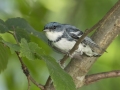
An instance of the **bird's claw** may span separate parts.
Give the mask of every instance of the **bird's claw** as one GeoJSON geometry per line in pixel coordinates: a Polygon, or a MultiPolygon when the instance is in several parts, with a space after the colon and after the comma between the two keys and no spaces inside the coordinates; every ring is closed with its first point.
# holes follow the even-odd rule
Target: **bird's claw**
{"type": "Polygon", "coordinates": [[[74,54],[70,54],[70,52],[67,52],[67,54],[65,54],[71,58],[73,58],[74,54]]]}

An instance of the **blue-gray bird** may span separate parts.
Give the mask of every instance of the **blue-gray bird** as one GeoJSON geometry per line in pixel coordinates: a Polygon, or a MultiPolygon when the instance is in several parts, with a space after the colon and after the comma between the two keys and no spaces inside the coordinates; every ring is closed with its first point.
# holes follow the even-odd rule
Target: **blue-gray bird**
{"type": "MultiPolygon", "coordinates": [[[[46,24],[43,31],[45,31],[45,34],[48,39],[48,41],[49,45],[53,47],[59,51],[63,52],[64,53],[69,53],[69,52],[73,47],[78,39],[82,36],[83,32],[79,30],[79,29],[74,26],[66,24],[61,24],[57,22],[51,22],[47,24],[46,24]]],[[[88,56],[100,56],[100,54],[96,53],[92,48],[92,47],[96,47],[99,48],[99,46],[90,38],[86,36],[83,41],[79,44],[79,46],[77,50],[76,49],[73,55],[72,55],[73,57],[75,53],[76,55],[76,53],[82,55],[83,53],[87,55],[88,56]]]]}

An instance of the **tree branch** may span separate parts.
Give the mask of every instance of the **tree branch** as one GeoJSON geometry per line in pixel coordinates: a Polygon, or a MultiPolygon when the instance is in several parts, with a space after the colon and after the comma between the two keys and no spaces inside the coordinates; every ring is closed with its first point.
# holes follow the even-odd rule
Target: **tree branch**
{"type": "MultiPolygon", "coordinates": [[[[97,31],[92,35],[92,40],[94,40],[101,48],[106,49],[109,45],[115,38],[120,32],[120,0],[119,0],[102,19],[102,20],[98,21],[101,23],[97,24],[99,26],[94,26],[92,27],[97,27],[97,31]]],[[[72,77],[75,83],[77,88],[78,88],[84,85],[85,77],[91,67],[97,59],[99,57],[88,57],[84,55],[80,56],[75,56],[68,65],[65,69],[65,71],[69,73],[72,77]]],[[[83,38],[79,39],[78,43],[76,43],[76,46],[75,45],[72,52],[72,49],[70,54],[77,48],[78,44],[82,41],[83,38]]],[[[48,90],[56,90],[53,88],[53,84],[51,84],[45,89],[48,90]]],[[[68,58],[68,56],[64,56],[62,63],[64,63],[64,60],[68,58]]],[[[98,53],[103,53],[103,50],[97,50],[98,53]]],[[[91,31],[94,29],[96,28],[92,28],[91,31]]],[[[83,35],[82,37],[84,37],[83,35]]]]}
{"type": "Polygon", "coordinates": [[[116,77],[120,77],[120,70],[116,70],[114,71],[104,72],[90,75],[87,75],[85,78],[85,84],[87,85],[102,79],[116,77]]]}
{"type": "MultiPolygon", "coordinates": [[[[78,40],[74,46],[70,51],[69,54],[72,55],[72,53],[76,50],[79,45],[87,35],[98,27],[99,27],[100,23],[101,25],[102,20],[101,20],[90,29],[85,31],[84,33],[78,40]]],[[[62,65],[64,64],[66,60],[69,56],[67,54],[65,55],[64,56],[60,61],[61,66],[65,67],[62,65]]],[[[49,76],[47,81],[45,85],[46,87],[49,86],[50,82],[51,84],[51,80],[50,76],[49,76]]],[[[53,47],[57,49],[59,48],[53,47]]]]}
{"type": "MultiPolygon", "coordinates": [[[[120,0],[113,6],[113,7],[103,18],[101,21],[102,21],[99,27],[98,29],[97,27],[97,31],[92,35],[92,38],[101,48],[106,49],[115,38],[120,32],[120,0]]],[[[82,86],[83,84],[84,86],[84,80],[85,76],[91,67],[97,59],[99,57],[87,57],[83,55],[82,56],[78,56],[71,60],[71,62],[69,64],[65,69],[68,73],[72,76],[77,88],[82,86]]],[[[101,50],[97,50],[98,53],[103,53],[103,51],[101,50]]]]}

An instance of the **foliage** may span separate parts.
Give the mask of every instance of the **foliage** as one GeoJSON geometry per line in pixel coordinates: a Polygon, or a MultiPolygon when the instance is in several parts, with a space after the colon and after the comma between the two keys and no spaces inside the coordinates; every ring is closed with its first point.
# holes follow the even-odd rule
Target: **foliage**
{"type": "Polygon", "coordinates": [[[5,44],[0,43],[0,72],[4,70],[6,68],[8,63],[9,53],[6,46],[3,45],[5,44]]]}
{"type": "MultiPolygon", "coordinates": [[[[91,27],[102,18],[109,9],[114,5],[117,0],[99,0],[101,1],[93,0],[1,0],[0,3],[0,31],[0,35],[2,38],[2,42],[0,38],[0,43],[0,54],[0,60],[1,60],[3,60],[2,67],[0,67],[0,72],[4,70],[4,72],[0,73],[0,90],[20,90],[27,89],[27,80],[20,67],[20,63],[14,52],[15,51],[20,51],[21,49],[21,42],[20,42],[22,37],[28,42],[24,45],[26,45],[32,42],[33,42],[38,45],[38,47],[42,48],[46,54],[47,55],[52,56],[57,60],[61,59],[62,58],[61,54],[57,54],[56,52],[52,52],[51,48],[47,45],[44,41],[46,42],[46,38],[45,38],[43,33],[40,32],[43,28],[45,24],[52,21],[56,21],[58,22],[71,24],[76,26],[82,30],[83,30],[87,29],[91,27]],[[17,36],[17,39],[19,43],[19,46],[16,42],[15,44],[13,36],[9,35],[10,33],[17,36]],[[6,49],[9,52],[8,48],[6,47],[10,47],[12,54],[8,53],[7,57],[6,49]],[[13,23],[15,26],[15,28],[8,24],[13,23]],[[20,21],[22,23],[16,22],[14,22],[13,19],[16,20],[20,21]],[[25,19],[17,18],[13,18],[15,17],[21,17],[25,19]],[[27,21],[30,25],[23,23],[27,21]],[[19,27],[19,25],[23,25],[23,27],[19,27]],[[4,33],[9,31],[9,34],[4,33]],[[2,55],[4,57],[6,57],[1,59],[2,55]],[[9,60],[8,61],[8,56],[9,56],[9,60]]],[[[92,67],[89,73],[93,73],[97,72],[108,71],[116,69],[119,69],[120,64],[119,58],[120,60],[119,53],[119,45],[120,43],[119,36],[110,46],[107,50],[108,52],[103,55],[100,58],[92,67]]],[[[23,60],[26,65],[29,69],[33,77],[39,82],[43,84],[45,84],[45,82],[48,77],[48,69],[46,67],[45,61],[41,60],[27,60],[29,59],[23,57],[23,60]]],[[[115,88],[119,90],[120,80],[120,78],[116,78],[114,79],[110,79],[102,80],[96,83],[92,84],[91,85],[82,87],[80,90],[102,90],[112,90],[115,88]]],[[[31,90],[39,90],[36,86],[31,84],[31,90]]],[[[33,58],[39,58],[38,55],[34,55],[32,51],[33,58]]],[[[0,61],[0,65],[1,65],[1,61],[0,61]]],[[[50,74],[54,74],[54,71],[53,73],[50,74]]]]}
{"type": "Polygon", "coordinates": [[[36,60],[34,59],[44,60],[46,63],[51,76],[53,80],[54,85],[56,88],[56,90],[75,90],[75,86],[71,77],[63,70],[62,69],[59,65],[55,60],[55,59],[50,56],[46,55],[44,50],[38,46],[39,45],[33,42],[30,42],[30,39],[29,34],[33,33],[31,34],[35,36],[36,36],[36,35],[42,39],[43,39],[40,32],[35,31],[23,18],[13,18],[9,19],[4,22],[1,20],[2,21],[1,26],[3,26],[3,23],[5,28],[1,28],[0,32],[1,31],[3,33],[9,33],[13,35],[15,39],[17,44],[13,44],[9,42],[4,41],[1,37],[1,42],[2,44],[0,44],[2,53],[0,53],[1,57],[0,59],[1,63],[0,67],[1,65],[0,71],[4,70],[7,65],[8,57],[8,53],[5,52],[7,52],[4,47],[3,44],[9,47],[11,50],[16,52],[20,53],[20,56],[21,58],[24,57],[28,58],[30,60],[36,60]],[[28,40],[29,42],[29,43],[27,42],[28,40]],[[6,29],[7,27],[7,31],[6,29]]]}

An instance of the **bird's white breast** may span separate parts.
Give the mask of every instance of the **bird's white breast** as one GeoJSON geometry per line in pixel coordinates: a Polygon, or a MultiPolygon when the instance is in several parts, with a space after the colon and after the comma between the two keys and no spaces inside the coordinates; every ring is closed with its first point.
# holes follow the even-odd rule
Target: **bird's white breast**
{"type": "Polygon", "coordinates": [[[63,38],[59,41],[54,43],[54,45],[62,50],[69,52],[67,51],[71,50],[75,43],[75,41],[69,41],[65,38],[63,38]]]}
{"type": "MultiPolygon", "coordinates": [[[[74,41],[69,41],[65,38],[63,38],[59,41],[54,43],[55,46],[62,50],[66,52],[70,51],[72,49],[76,42],[74,41]]],[[[82,54],[83,45],[81,44],[79,44],[79,46],[77,50],[75,51],[77,52],[81,52],[82,54]]]]}

